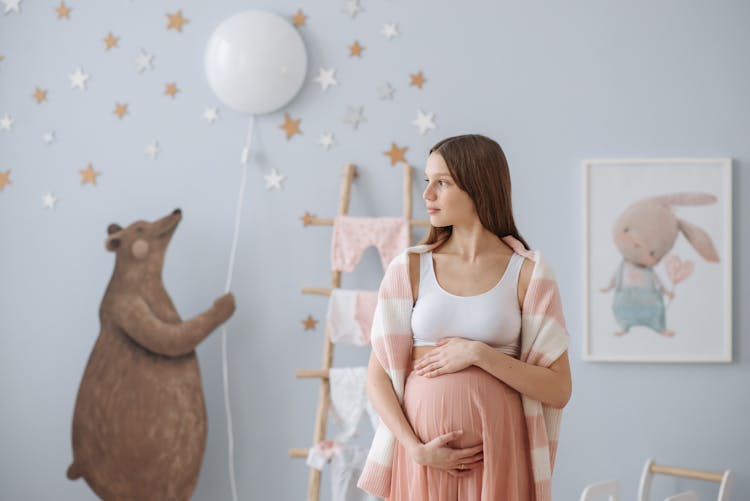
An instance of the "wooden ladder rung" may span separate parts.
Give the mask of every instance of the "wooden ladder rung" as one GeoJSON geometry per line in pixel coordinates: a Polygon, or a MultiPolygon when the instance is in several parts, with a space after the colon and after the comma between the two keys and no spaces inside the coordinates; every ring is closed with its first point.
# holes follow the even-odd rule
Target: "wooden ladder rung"
{"type": "Polygon", "coordinates": [[[314,378],[329,379],[329,369],[318,369],[316,370],[296,370],[296,378],[314,378]]]}
{"type": "MultiPolygon", "coordinates": [[[[334,223],[334,218],[322,218],[315,216],[310,216],[304,223],[305,226],[332,226],[334,223]]],[[[425,220],[409,219],[409,224],[413,227],[425,227],[429,225],[429,221],[425,220]]]]}
{"type": "Polygon", "coordinates": [[[308,457],[309,449],[305,448],[294,448],[289,450],[289,456],[293,458],[306,458],[308,457]]]}
{"type": "Polygon", "coordinates": [[[724,477],[723,473],[712,472],[703,470],[691,469],[654,464],[650,468],[651,473],[662,474],[680,477],[721,483],[724,477]]]}

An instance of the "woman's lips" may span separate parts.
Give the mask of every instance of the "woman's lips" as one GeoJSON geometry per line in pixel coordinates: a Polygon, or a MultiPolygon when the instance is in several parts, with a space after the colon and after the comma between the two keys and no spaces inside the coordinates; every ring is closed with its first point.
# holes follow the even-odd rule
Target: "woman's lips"
{"type": "Polygon", "coordinates": [[[433,214],[439,212],[440,209],[430,208],[428,208],[427,211],[429,214],[433,214]]]}

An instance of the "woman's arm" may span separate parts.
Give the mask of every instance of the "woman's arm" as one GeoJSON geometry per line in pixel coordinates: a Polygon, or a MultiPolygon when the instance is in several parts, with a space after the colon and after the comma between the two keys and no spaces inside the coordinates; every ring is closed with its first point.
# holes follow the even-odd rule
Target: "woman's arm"
{"type": "MultiPolygon", "coordinates": [[[[476,365],[523,394],[556,408],[563,408],[571,398],[572,386],[567,350],[547,368],[523,362],[497,350],[481,342],[455,337],[442,339],[437,343],[438,349],[433,350],[416,362],[414,368],[418,374],[428,377],[433,377],[458,371],[472,365],[476,365]]],[[[518,292],[519,305],[523,305],[533,269],[533,263],[527,260],[523,264],[519,275],[518,292]]]]}
{"type": "Polygon", "coordinates": [[[452,448],[448,444],[461,436],[463,430],[456,430],[437,437],[426,444],[422,443],[414,432],[405,416],[395,393],[390,379],[375,356],[372,352],[368,365],[366,384],[368,396],[371,402],[384,424],[404,447],[409,455],[417,464],[429,466],[445,470],[450,474],[456,476],[468,475],[472,470],[483,464],[483,445],[460,449],[452,448]]]}

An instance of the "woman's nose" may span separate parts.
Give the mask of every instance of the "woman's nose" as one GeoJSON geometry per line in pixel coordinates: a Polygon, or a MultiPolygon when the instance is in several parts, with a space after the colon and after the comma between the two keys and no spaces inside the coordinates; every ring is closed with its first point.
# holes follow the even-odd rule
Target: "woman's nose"
{"type": "Polygon", "coordinates": [[[430,187],[428,186],[424,191],[422,197],[425,200],[430,200],[434,199],[434,194],[430,187]]]}

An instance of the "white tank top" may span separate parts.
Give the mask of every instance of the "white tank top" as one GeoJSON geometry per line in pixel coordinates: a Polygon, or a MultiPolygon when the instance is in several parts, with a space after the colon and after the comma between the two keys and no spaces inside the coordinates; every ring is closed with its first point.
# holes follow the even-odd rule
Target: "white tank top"
{"type": "Polygon", "coordinates": [[[437,283],[431,251],[420,254],[420,277],[417,301],[414,306],[411,319],[414,346],[434,346],[437,341],[445,337],[459,337],[480,341],[518,359],[520,348],[521,313],[517,296],[517,286],[519,274],[524,258],[517,253],[513,253],[504,273],[497,284],[490,290],[481,294],[469,296],[457,296],[446,291],[437,283]]]}

